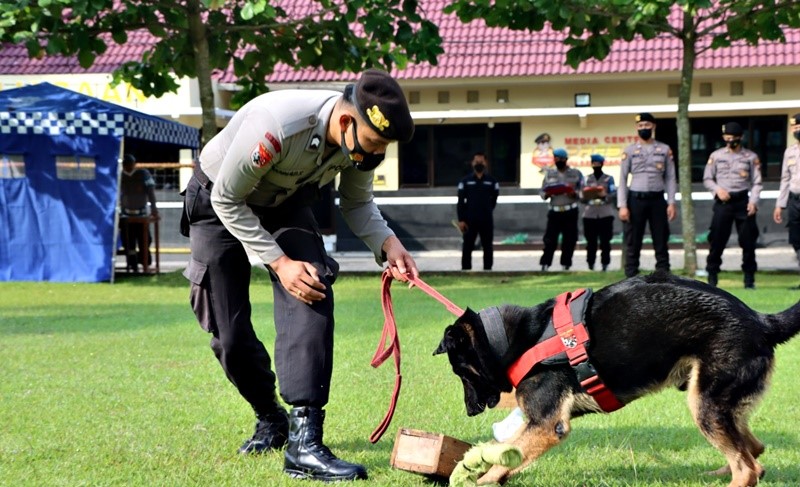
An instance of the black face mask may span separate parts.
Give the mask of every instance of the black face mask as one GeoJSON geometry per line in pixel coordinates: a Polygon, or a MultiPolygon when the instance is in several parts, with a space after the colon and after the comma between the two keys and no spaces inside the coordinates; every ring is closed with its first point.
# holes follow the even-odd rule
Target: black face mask
{"type": "Polygon", "coordinates": [[[473,166],[474,171],[479,174],[484,172],[486,168],[485,164],[479,163],[473,166]]]}
{"type": "Polygon", "coordinates": [[[567,166],[567,160],[557,159],[555,161],[555,165],[558,170],[562,170],[566,168],[567,166]]]}
{"type": "Polygon", "coordinates": [[[643,140],[647,141],[648,140],[652,137],[652,129],[639,129],[638,132],[639,137],[643,140]]]}
{"type": "Polygon", "coordinates": [[[341,148],[344,155],[352,162],[354,167],[361,171],[372,171],[381,164],[385,157],[385,153],[377,154],[371,154],[364,151],[358,141],[357,134],[357,124],[355,119],[352,119],[353,127],[354,148],[351,150],[347,147],[345,139],[345,129],[341,133],[341,148]]]}
{"type": "Polygon", "coordinates": [[[800,141],[800,131],[797,131],[793,132],[793,135],[796,140],[800,141]]]}
{"type": "Polygon", "coordinates": [[[603,174],[603,172],[602,167],[593,167],[593,172],[595,177],[599,179],[603,174]]]}
{"type": "Polygon", "coordinates": [[[735,149],[740,146],[741,140],[737,139],[733,139],[735,140],[726,141],[726,144],[729,148],[734,149],[735,149]]]}

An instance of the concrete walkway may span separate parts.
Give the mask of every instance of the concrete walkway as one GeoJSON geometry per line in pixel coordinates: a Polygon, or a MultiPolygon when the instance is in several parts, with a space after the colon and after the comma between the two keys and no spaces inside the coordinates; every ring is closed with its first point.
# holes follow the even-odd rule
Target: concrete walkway
{"type": "MultiPolygon", "coordinates": [[[[538,250],[495,250],[493,272],[525,272],[540,271],[539,259],[542,253],[538,250]]],[[[412,252],[422,273],[431,272],[460,272],[461,250],[437,250],[412,252]]],[[[760,271],[800,271],[794,251],[789,245],[759,249],[755,252],[760,271]]],[[[370,252],[332,252],[331,256],[339,262],[341,273],[381,272],[370,252]]],[[[161,253],[161,271],[168,272],[185,268],[189,258],[188,254],[177,254],[161,253]]],[[[727,248],[723,256],[722,271],[739,271],[741,263],[741,248],[727,248]]],[[[571,271],[588,271],[585,250],[577,250],[574,255],[571,271]]],[[[643,249],[641,257],[641,268],[643,272],[652,271],[655,267],[655,261],[652,249],[643,249]]],[[[670,253],[671,267],[676,270],[684,268],[683,250],[672,249],[670,253]]],[[[620,270],[621,250],[612,250],[609,270],[620,270]]],[[[482,251],[474,251],[473,256],[473,269],[482,273],[482,251]]],[[[704,269],[708,249],[697,249],[698,268],[704,269]]],[[[550,272],[562,270],[559,263],[560,253],[557,251],[553,259],[554,265],[550,268],[550,272]]],[[[117,267],[124,267],[124,261],[117,260],[117,267]]],[[[596,269],[600,267],[598,262],[596,269]]]]}

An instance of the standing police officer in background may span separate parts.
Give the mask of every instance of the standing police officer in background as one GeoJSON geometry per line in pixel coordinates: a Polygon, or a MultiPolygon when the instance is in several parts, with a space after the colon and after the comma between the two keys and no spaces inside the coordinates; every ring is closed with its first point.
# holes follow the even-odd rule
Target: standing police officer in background
{"type": "Polygon", "coordinates": [[[560,262],[564,270],[569,270],[572,264],[572,259],[578,236],[578,209],[579,193],[583,187],[584,179],[582,172],[567,166],[568,154],[564,148],[558,148],[553,151],[555,162],[555,167],[546,171],[540,195],[545,200],[550,200],[546,229],[543,239],[544,245],[543,253],[540,259],[541,271],[547,271],[552,264],[553,257],[558,244],[559,235],[562,235],[561,253],[560,262]]]}
{"type": "Polygon", "coordinates": [[[338,263],[328,256],[310,206],[319,197],[319,189],[339,175],[340,208],[349,227],[372,249],[378,263],[387,261],[394,278],[407,282],[406,274],[419,275],[415,261],[388,226],[374,202],[372,192],[373,170],[382,162],[388,143],[411,140],[415,128],[401,88],[386,72],[367,69],[355,85],[348,85],[343,92],[320,90],[289,90],[266,93],[245,104],[206,146],[185,193],[183,231],[189,222],[192,257],[184,275],[191,281],[191,304],[202,328],[212,334],[211,347],[229,379],[257,413],[256,433],[240,447],[240,453],[257,453],[286,446],[284,472],[293,477],[329,481],[363,479],[368,476],[365,467],[338,459],[323,443],[324,406],[328,402],[333,363],[334,299],[332,287],[338,272],[338,263]],[[275,376],[271,369],[270,356],[252,328],[249,294],[251,267],[245,248],[255,253],[267,266],[272,280],[276,334],[275,361],[281,396],[292,407],[289,416],[275,398],[275,376]]]}
{"type": "Polygon", "coordinates": [[[616,188],[613,176],[603,173],[603,167],[605,159],[601,154],[591,154],[592,174],[587,177],[584,189],[581,193],[581,201],[585,204],[583,220],[584,233],[587,243],[587,263],[590,270],[594,270],[599,239],[602,270],[606,271],[610,262],[611,241],[613,234],[613,221],[615,213],[616,193],[616,188]],[[590,188],[595,190],[590,193],[590,188]]]}
{"type": "Polygon", "coordinates": [[[710,248],[707,260],[708,283],[713,286],[717,286],[723,252],[729,240],[732,224],[736,224],[739,244],[743,251],[742,269],[744,273],[744,288],[754,288],[754,275],[757,269],[755,254],[756,243],[759,233],[756,221],[756,216],[762,184],[759,158],[755,153],[741,146],[743,131],[741,125],[735,122],[729,122],[722,126],[723,140],[727,146],[713,151],[704,170],[703,184],[714,196],[713,215],[708,239],[710,248]]]}
{"type": "Polygon", "coordinates": [[[621,162],[620,177],[617,198],[620,219],[623,223],[625,250],[625,276],[630,277],[639,274],[640,255],[646,225],[649,223],[656,259],[656,269],[670,270],[668,246],[669,232],[669,221],[673,221],[677,214],[675,200],[677,184],[675,167],[672,152],[669,146],[654,139],[653,134],[656,127],[655,119],[649,112],[636,115],[635,122],[639,140],[624,149],[621,162]],[[663,201],[665,190],[667,194],[667,202],[663,201]],[[632,177],[629,184],[628,180],[629,173],[632,177]]]}
{"type": "Polygon", "coordinates": [[[783,160],[779,193],[773,215],[774,221],[778,224],[783,223],[782,210],[788,207],[788,218],[787,225],[789,233],[789,241],[797,254],[798,262],[800,264],[800,166],[800,118],[799,112],[789,119],[790,131],[797,143],[786,148],[783,160]]]}
{"type": "Polygon", "coordinates": [[[483,250],[483,270],[491,270],[493,263],[493,211],[496,206],[499,190],[499,184],[487,171],[487,160],[483,152],[476,152],[471,163],[473,172],[458,183],[458,200],[457,207],[458,227],[463,235],[461,269],[466,270],[472,270],[472,252],[474,248],[476,237],[480,236],[481,243],[483,250]]]}

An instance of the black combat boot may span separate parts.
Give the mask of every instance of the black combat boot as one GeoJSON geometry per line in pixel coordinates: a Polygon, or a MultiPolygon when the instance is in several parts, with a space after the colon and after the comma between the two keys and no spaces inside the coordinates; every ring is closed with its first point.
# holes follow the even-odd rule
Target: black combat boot
{"type": "Polygon", "coordinates": [[[708,284],[714,287],[718,287],[718,274],[715,272],[709,272],[708,275],[708,284]]]}
{"type": "Polygon", "coordinates": [[[288,415],[284,408],[275,403],[275,410],[267,413],[257,413],[257,421],[255,427],[255,431],[252,437],[244,442],[238,451],[242,454],[257,454],[272,450],[278,450],[282,448],[287,444],[289,425],[288,415]]]}
{"type": "Polygon", "coordinates": [[[744,288],[747,289],[755,289],[755,278],[754,273],[750,272],[746,272],[744,275],[744,288]]]}
{"type": "Polygon", "coordinates": [[[285,452],[284,472],[295,478],[325,481],[335,481],[367,479],[367,471],[363,466],[347,462],[337,458],[322,442],[325,413],[322,409],[311,407],[295,407],[290,411],[288,447],[285,452]]]}

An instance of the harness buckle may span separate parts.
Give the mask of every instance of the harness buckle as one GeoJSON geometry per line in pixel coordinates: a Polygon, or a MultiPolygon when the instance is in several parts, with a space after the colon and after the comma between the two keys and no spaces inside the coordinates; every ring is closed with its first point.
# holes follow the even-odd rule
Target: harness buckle
{"type": "Polygon", "coordinates": [[[583,384],[585,380],[598,376],[597,372],[591,363],[587,360],[573,366],[573,369],[577,377],[579,383],[583,384]]]}

